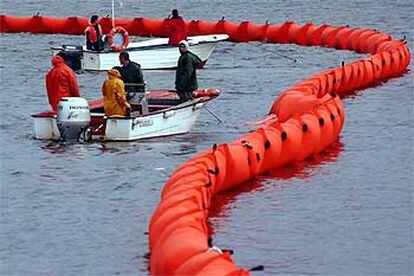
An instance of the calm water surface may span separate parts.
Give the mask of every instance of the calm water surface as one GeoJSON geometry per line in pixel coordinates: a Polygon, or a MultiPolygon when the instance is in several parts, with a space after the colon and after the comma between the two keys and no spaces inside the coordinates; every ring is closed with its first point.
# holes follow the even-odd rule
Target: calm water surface
{"type": "MultiPolygon", "coordinates": [[[[83,37],[55,35],[1,34],[1,92],[0,98],[1,184],[0,275],[146,275],[147,229],[149,219],[159,199],[161,189],[173,170],[186,159],[216,143],[228,142],[251,129],[247,122],[263,117],[280,93],[295,83],[315,73],[363,56],[351,52],[289,45],[276,45],[219,43],[205,69],[199,72],[200,87],[221,89],[223,94],[208,106],[224,122],[220,125],[204,111],[189,135],[129,143],[93,143],[61,146],[55,143],[34,140],[31,114],[48,108],[43,77],[50,68],[50,46],[65,43],[83,43],[83,37]],[[304,64],[296,64],[265,50],[282,51],[285,55],[302,60],[304,64]]],[[[314,160],[279,170],[233,191],[219,195],[215,198],[209,222],[214,233],[214,243],[223,248],[233,248],[236,263],[247,268],[262,264],[266,270],[254,275],[413,275],[413,91],[413,74],[409,73],[401,78],[390,80],[385,85],[364,90],[344,100],[347,117],[340,141],[314,160]]],[[[259,23],[269,20],[277,24],[287,21],[325,23],[377,29],[390,33],[396,38],[408,36],[412,50],[413,5],[412,1],[294,1],[196,1],[124,0],[117,2],[117,16],[127,18],[143,16],[162,18],[175,6],[189,19],[217,20],[223,16],[232,21],[250,20],[259,23]]],[[[110,1],[2,0],[2,14],[29,16],[39,11],[46,16],[89,16],[95,12],[103,16],[110,12],[110,1]]],[[[83,74],[78,77],[82,94],[88,99],[98,98],[105,74],[83,74]]],[[[151,88],[173,88],[174,71],[143,72],[151,88]]]]}

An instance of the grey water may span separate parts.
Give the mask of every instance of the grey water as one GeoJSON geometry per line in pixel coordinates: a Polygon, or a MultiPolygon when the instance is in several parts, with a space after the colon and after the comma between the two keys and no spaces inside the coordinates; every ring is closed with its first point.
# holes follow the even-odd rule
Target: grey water
{"type": "MultiPolygon", "coordinates": [[[[33,122],[30,115],[48,109],[44,78],[50,67],[51,45],[84,43],[81,36],[56,35],[0,34],[1,71],[0,122],[1,161],[0,220],[0,275],[147,275],[148,237],[146,233],[150,217],[157,205],[162,187],[175,168],[190,157],[216,143],[229,142],[252,129],[249,122],[263,117],[279,94],[297,82],[316,73],[365,56],[347,51],[290,45],[234,43],[226,42],[218,44],[205,69],[198,71],[199,86],[203,88],[219,88],[223,94],[208,106],[224,122],[220,124],[206,112],[202,113],[191,133],[179,136],[126,143],[94,143],[63,145],[33,139],[33,122]],[[299,64],[265,50],[277,51],[304,62],[299,64]]],[[[234,249],[234,260],[241,267],[249,268],[261,264],[266,269],[253,275],[413,275],[414,248],[413,243],[413,76],[411,71],[400,78],[392,79],[380,86],[360,91],[344,100],[346,120],[339,142],[313,160],[281,169],[232,191],[215,196],[211,210],[210,222],[215,246],[234,249]]],[[[228,20],[280,24],[286,21],[324,23],[335,25],[377,29],[390,34],[397,39],[407,36],[412,51],[413,47],[413,21],[414,5],[412,1],[320,1],[260,1],[210,0],[200,1],[116,0],[116,16],[124,18],[141,17],[164,18],[173,7],[178,9],[187,20],[196,19],[215,21],[224,16],[228,20]]],[[[2,0],[1,15],[30,16],[40,11],[41,15],[57,17],[101,15],[110,14],[110,1],[2,0]]],[[[78,75],[81,93],[89,100],[97,99],[106,73],[78,75]]],[[[175,71],[144,71],[150,89],[173,88],[175,71]]]]}

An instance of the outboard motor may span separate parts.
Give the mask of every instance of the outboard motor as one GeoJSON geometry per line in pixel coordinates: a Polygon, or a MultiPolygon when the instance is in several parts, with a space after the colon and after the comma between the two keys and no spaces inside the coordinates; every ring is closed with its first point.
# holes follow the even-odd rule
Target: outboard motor
{"type": "Polygon", "coordinates": [[[62,45],[62,51],[65,53],[66,57],[66,61],[69,67],[75,71],[76,72],[81,71],[82,69],[82,64],[83,54],[82,50],[83,48],[84,47],[80,46],[62,45]]]}
{"type": "Polygon", "coordinates": [[[57,112],[57,125],[61,136],[61,140],[66,141],[78,141],[80,134],[86,130],[90,124],[91,119],[89,106],[87,101],[83,98],[77,97],[65,97],[60,100],[58,105],[57,112]]]}

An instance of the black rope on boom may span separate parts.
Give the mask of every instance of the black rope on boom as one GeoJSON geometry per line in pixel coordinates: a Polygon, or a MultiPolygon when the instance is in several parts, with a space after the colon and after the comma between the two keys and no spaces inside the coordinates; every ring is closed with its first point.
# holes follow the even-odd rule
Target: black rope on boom
{"type": "Polygon", "coordinates": [[[292,58],[286,55],[279,52],[277,52],[274,50],[269,50],[261,47],[257,45],[252,43],[248,43],[248,44],[258,48],[264,51],[272,53],[280,57],[282,57],[289,60],[295,62],[293,63],[303,64],[303,62],[301,60],[292,58]]]}

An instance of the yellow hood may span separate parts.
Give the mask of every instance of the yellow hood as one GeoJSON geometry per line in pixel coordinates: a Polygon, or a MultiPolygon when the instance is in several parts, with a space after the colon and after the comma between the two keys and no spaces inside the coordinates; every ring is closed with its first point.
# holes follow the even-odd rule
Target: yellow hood
{"type": "Polygon", "coordinates": [[[121,75],[119,71],[115,69],[112,69],[108,70],[108,77],[111,78],[121,78],[121,75]]]}

